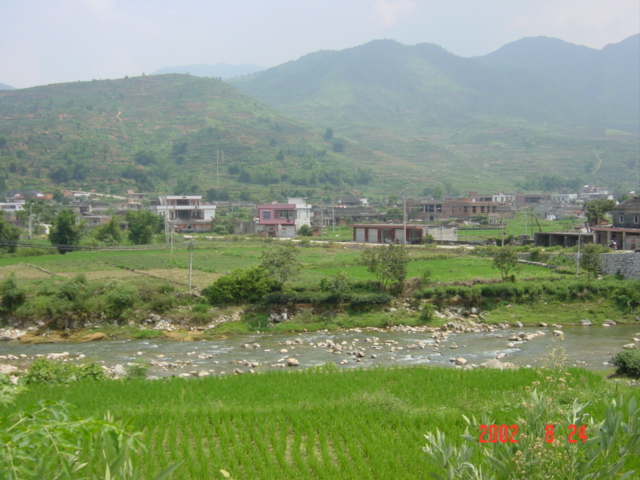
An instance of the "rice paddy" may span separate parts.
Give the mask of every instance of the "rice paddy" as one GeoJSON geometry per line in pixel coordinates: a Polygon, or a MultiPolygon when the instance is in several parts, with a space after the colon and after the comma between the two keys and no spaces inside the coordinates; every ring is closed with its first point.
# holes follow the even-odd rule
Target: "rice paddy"
{"type": "Polygon", "coordinates": [[[77,415],[101,417],[108,410],[119,420],[133,420],[132,427],[143,432],[142,439],[148,450],[139,460],[144,478],[149,478],[171,464],[182,462],[171,479],[206,479],[223,478],[220,470],[227,470],[234,479],[359,479],[428,479],[434,468],[423,454],[424,434],[439,428],[451,438],[459,438],[466,428],[462,415],[472,416],[487,412],[504,424],[517,424],[522,414],[521,402],[530,386],[540,381],[539,389],[548,389],[558,402],[570,402],[572,398],[590,399],[589,413],[598,416],[614,388],[628,396],[635,394],[621,385],[613,386],[596,373],[571,368],[567,391],[553,391],[554,383],[536,370],[503,371],[411,368],[337,371],[329,366],[300,371],[186,380],[176,378],[162,381],[78,382],[63,386],[35,385],[17,399],[20,405],[42,400],[66,400],[77,406],[77,415]]]}

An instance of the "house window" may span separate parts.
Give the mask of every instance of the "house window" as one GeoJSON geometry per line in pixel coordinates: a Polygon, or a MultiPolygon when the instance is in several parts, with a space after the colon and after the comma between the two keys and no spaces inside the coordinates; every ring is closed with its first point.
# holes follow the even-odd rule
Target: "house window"
{"type": "Polygon", "coordinates": [[[634,215],[634,224],[639,224],[640,222],[640,215],[634,215]]]}
{"type": "Polygon", "coordinates": [[[271,212],[269,211],[264,211],[263,213],[263,217],[261,217],[265,220],[267,220],[271,219],[271,212]]]}
{"type": "Polygon", "coordinates": [[[619,223],[624,223],[624,215],[622,214],[620,215],[619,216],[619,223]]]}

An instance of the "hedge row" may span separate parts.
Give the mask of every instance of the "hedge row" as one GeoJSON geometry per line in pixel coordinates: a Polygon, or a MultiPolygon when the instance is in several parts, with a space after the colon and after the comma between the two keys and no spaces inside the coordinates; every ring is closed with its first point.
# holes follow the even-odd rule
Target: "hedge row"
{"type": "Polygon", "coordinates": [[[581,279],[575,280],[564,280],[555,281],[532,281],[513,283],[497,283],[469,285],[439,285],[422,289],[415,292],[414,297],[420,299],[427,299],[442,305],[459,303],[476,306],[485,306],[493,303],[506,302],[519,304],[543,301],[554,301],[567,302],[579,300],[595,300],[603,298],[613,300],[622,311],[632,311],[640,307],[640,281],[609,281],[589,282],[581,279]]]}

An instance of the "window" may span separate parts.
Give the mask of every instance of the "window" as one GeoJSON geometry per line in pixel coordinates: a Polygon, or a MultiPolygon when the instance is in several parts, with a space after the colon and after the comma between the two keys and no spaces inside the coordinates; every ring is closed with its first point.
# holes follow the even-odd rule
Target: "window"
{"type": "Polygon", "coordinates": [[[264,211],[263,214],[262,218],[265,220],[271,219],[271,212],[269,211],[264,211]]]}
{"type": "Polygon", "coordinates": [[[624,223],[624,216],[625,215],[621,214],[619,216],[619,223],[624,223]]]}
{"type": "Polygon", "coordinates": [[[640,222],[640,215],[634,215],[634,224],[639,224],[640,222]]]}

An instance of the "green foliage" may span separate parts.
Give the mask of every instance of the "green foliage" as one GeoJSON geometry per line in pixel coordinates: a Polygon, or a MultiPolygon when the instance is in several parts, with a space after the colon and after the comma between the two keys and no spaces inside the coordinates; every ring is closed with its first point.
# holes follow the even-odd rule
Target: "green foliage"
{"type": "Polygon", "coordinates": [[[125,367],[126,375],[126,379],[129,380],[145,379],[150,365],[148,362],[141,361],[137,361],[132,364],[125,367]]]}
{"type": "Polygon", "coordinates": [[[640,378],[640,349],[633,349],[631,350],[624,350],[615,354],[612,360],[612,364],[617,367],[616,374],[625,375],[636,378],[640,378]]]}
{"type": "Polygon", "coordinates": [[[493,258],[493,267],[500,271],[503,282],[512,281],[516,278],[512,274],[516,269],[518,265],[518,253],[513,247],[503,246],[498,251],[493,258]]]}
{"type": "Polygon", "coordinates": [[[26,293],[23,289],[18,287],[14,273],[5,279],[0,285],[0,293],[1,297],[0,304],[4,313],[9,313],[13,312],[25,302],[26,298],[26,293]]]}
{"type": "Polygon", "coordinates": [[[118,245],[122,243],[122,233],[119,224],[119,217],[113,216],[107,223],[94,228],[91,232],[92,237],[106,245],[110,246],[113,245],[118,245]]]}
{"type": "Polygon", "coordinates": [[[366,266],[368,271],[374,274],[377,280],[385,291],[391,285],[402,285],[407,275],[407,268],[409,261],[407,247],[390,244],[388,246],[372,247],[365,248],[361,254],[361,261],[366,266]]]}
{"type": "Polygon", "coordinates": [[[163,232],[164,228],[164,218],[155,214],[148,210],[132,211],[127,212],[125,219],[126,219],[128,230],[128,238],[131,243],[138,245],[148,244],[152,243],[154,235],[163,232]]]}
{"type": "Polygon", "coordinates": [[[300,227],[297,232],[297,235],[301,236],[308,237],[312,236],[312,232],[311,228],[307,225],[305,224],[300,227]]]}
{"type": "Polygon", "coordinates": [[[139,296],[138,290],[129,284],[120,282],[109,282],[106,287],[105,300],[105,308],[104,310],[108,317],[118,319],[122,319],[125,312],[126,312],[134,308],[138,300],[139,296]]]}
{"type": "MultiPolygon", "coordinates": [[[[76,480],[81,478],[135,480],[141,478],[139,469],[134,463],[134,457],[139,456],[144,449],[139,433],[131,433],[126,426],[116,423],[108,413],[103,420],[92,418],[80,418],[73,414],[70,405],[65,402],[42,401],[32,407],[13,409],[11,413],[0,415],[0,477],[12,480],[76,480]]],[[[164,480],[179,464],[175,464],[156,476],[154,480],[164,480]]]]}
{"type": "Polygon", "coordinates": [[[420,317],[419,315],[420,320],[424,322],[428,322],[432,321],[434,316],[435,310],[432,304],[430,303],[424,303],[421,308],[420,311],[420,317]]]}
{"type": "Polygon", "coordinates": [[[2,214],[0,214],[0,252],[11,253],[15,253],[16,249],[16,244],[20,237],[20,229],[8,223],[7,222],[2,214]]]}
{"type": "Polygon", "coordinates": [[[264,251],[261,256],[261,262],[260,267],[269,273],[277,282],[280,288],[284,289],[286,282],[296,277],[300,272],[302,268],[299,249],[292,242],[288,242],[272,247],[264,251]]]}
{"type": "Polygon", "coordinates": [[[599,220],[604,218],[606,214],[614,208],[616,204],[616,200],[602,199],[596,199],[594,200],[588,201],[583,205],[583,209],[587,218],[587,221],[592,225],[596,225],[599,220]]]}
{"type": "Polygon", "coordinates": [[[253,267],[246,269],[236,269],[229,275],[223,276],[218,279],[211,285],[203,289],[202,293],[212,305],[228,305],[260,302],[265,295],[272,291],[277,287],[276,283],[268,272],[264,269],[260,267],[253,267]]]}
{"type": "Polygon", "coordinates": [[[59,253],[64,254],[74,250],[77,245],[79,245],[82,234],[81,228],[78,226],[76,217],[72,210],[65,209],[60,211],[54,220],[49,233],[49,241],[58,248],[59,253]]]}
{"type": "Polygon", "coordinates": [[[325,277],[321,280],[320,287],[322,291],[331,292],[335,297],[339,305],[342,301],[345,295],[351,288],[351,281],[346,271],[342,270],[335,274],[325,277]]]}
{"type": "Polygon", "coordinates": [[[463,417],[468,426],[463,438],[466,443],[459,446],[448,441],[445,434],[438,429],[425,435],[428,444],[423,449],[439,469],[431,475],[438,480],[514,480],[524,478],[532,480],[541,480],[550,478],[569,480],[607,480],[613,478],[630,478],[635,472],[626,468],[626,462],[640,454],[640,410],[634,397],[626,404],[622,398],[610,401],[601,421],[597,421],[585,411],[587,404],[581,404],[576,400],[570,405],[563,404],[535,391],[523,403],[522,419],[510,422],[518,426],[517,443],[505,442],[489,442],[489,434],[485,435],[488,443],[479,443],[479,426],[499,426],[500,422],[484,414],[480,419],[463,417]],[[577,443],[568,443],[567,429],[570,425],[585,429],[585,441],[576,433],[573,438],[577,443]],[[554,428],[553,439],[548,432],[549,424],[554,428]]]}
{"type": "Polygon", "coordinates": [[[25,376],[26,383],[37,383],[64,384],[85,379],[99,380],[103,380],[107,378],[105,373],[99,364],[94,362],[83,364],[79,364],[65,363],[44,358],[35,359],[29,367],[25,376]]]}
{"type": "Polygon", "coordinates": [[[601,265],[600,255],[602,251],[600,245],[594,244],[588,244],[583,247],[580,256],[580,267],[587,272],[587,277],[589,281],[592,276],[597,276],[601,265]]]}

